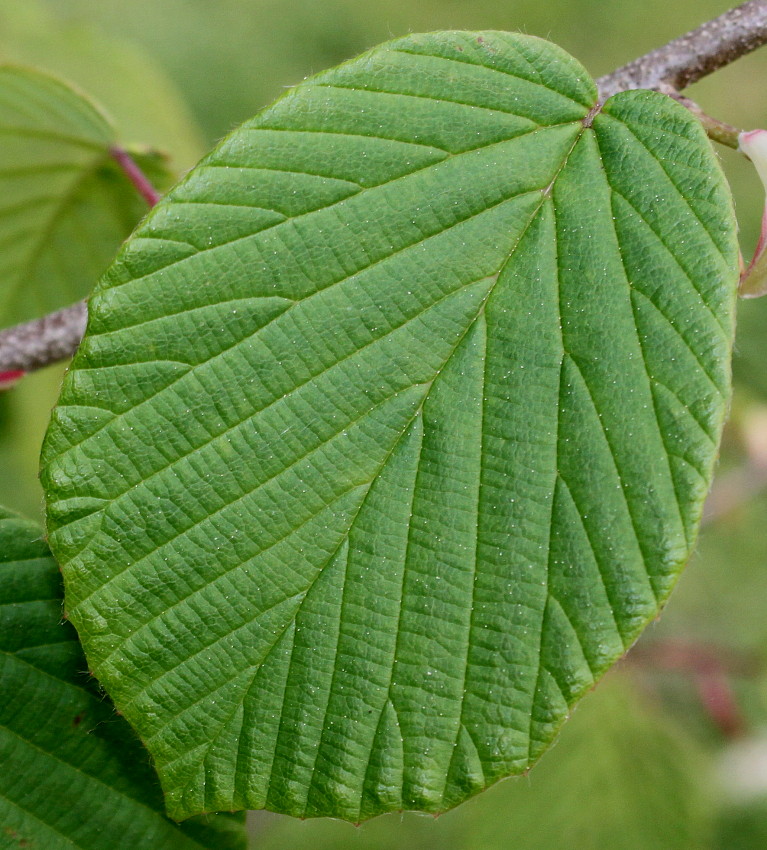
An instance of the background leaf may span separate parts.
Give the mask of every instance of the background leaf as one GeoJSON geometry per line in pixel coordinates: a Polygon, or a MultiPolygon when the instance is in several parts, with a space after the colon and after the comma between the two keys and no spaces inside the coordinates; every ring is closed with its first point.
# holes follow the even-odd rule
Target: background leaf
{"type": "Polygon", "coordinates": [[[152,751],[173,815],[242,806],[357,819],[400,808],[442,811],[501,777],[526,770],[551,741],[572,704],[633,641],[663,603],[690,551],[711,474],[727,399],[737,252],[730,198],[701,128],[681,106],[656,93],[618,95],[594,118],[595,87],[578,63],[550,44],[511,34],[445,34],[401,39],[305,83],[224,141],[143,223],[91,301],[91,323],[49,431],[44,454],[51,543],[64,568],[70,610],[95,671],[152,751]]]}
{"type": "MultiPolygon", "coordinates": [[[[86,92],[105,108],[119,136],[125,143],[149,145],[169,154],[174,171],[191,167],[205,152],[205,142],[183,98],[157,62],[137,45],[100,29],[94,21],[93,5],[81,21],[63,15],[60,3],[53,11],[37,0],[3,0],[0,10],[0,61],[35,67],[71,82],[86,92]]],[[[136,12],[137,17],[146,20],[145,13],[136,12]]]]}
{"type": "Polygon", "coordinates": [[[93,850],[134,850],[139,847],[175,850],[241,850],[246,846],[242,818],[219,816],[196,819],[179,827],[164,816],[161,792],[144,751],[125,721],[115,715],[113,706],[93,687],[74,629],[61,619],[62,589],[59,571],[37,527],[0,509],[0,662],[3,686],[0,696],[0,759],[4,767],[0,779],[0,848],[36,847],[93,850]]]}
{"type": "Polygon", "coordinates": [[[147,207],[109,153],[115,141],[114,132],[97,107],[63,83],[40,72],[4,65],[0,70],[0,327],[43,315],[86,296],[123,242],[147,207]]]}

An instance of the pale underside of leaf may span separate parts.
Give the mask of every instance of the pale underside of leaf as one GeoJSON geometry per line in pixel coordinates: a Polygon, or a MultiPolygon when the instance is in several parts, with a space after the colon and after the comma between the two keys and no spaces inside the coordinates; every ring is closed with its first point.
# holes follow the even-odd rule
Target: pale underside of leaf
{"type": "Polygon", "coordinates": [[[550,44],[519,35],[445,33],[399,40],[305,83],[229,137],[161,203],[126,246],[91,301],[89,332],[66,383],[43,453],[51,543],[64,569],[69,608],[93,668],[151,751],[174,816],[233,806],[358,819],[401,808],[442,811],[505,775],[525,771],[551,741],[574,701],[622,654],[665,600],[691,548],[713,465],[728,394],[737,251],[730,198],[704,135],[685,110],[659,94],[638,91],[614,97],[597,115],[595,87],[578,63],[550,44]]]}

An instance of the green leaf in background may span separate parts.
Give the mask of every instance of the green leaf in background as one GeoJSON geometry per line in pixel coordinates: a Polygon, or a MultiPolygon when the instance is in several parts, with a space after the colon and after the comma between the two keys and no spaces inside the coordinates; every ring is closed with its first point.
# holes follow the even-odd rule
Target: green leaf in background
{"type": "Polygon", "coordinates": [[[110,155],[110,148],[116,141],[114,132],[101,112],[81,94],[56,79],[36,71],[10,66],[0,66],[0,328],[41,315],[74,302],[88,294],[122,243],[148,208],[110,155]]]}
{"type": "MultiPolygon", "coordinates": [[[[529,775],[506,781],[437,820],[415,815],[391,815],[363,824],[359,829],[331,820],[298,821],[292,818],[263,815],[256,821],[258,850],[413,850],[614,850],[704,850],[711,847],[714,799],[704,791],[712,766],[681,728],[665,719],[624,674],[610,677],[580,705],[553,749],[529,775]]],[[[750,850],[764,845],[755,843],[750,850]]]]}
{"type": "Polygon", "coordinates": [[[164,816],[162,796],[143,749],[124,720],[116,716],[113,707],[92,686],[74,628],[61,620],[62,589],[59,570],[42,539],[40,527],[0,510],[0,704],[0,848],[38,847],[47,850],[133,850],[137,848],[177,850],[243,850],[246,842],[242,819],[225,816],[199,818],[178,827],[164,816]]]}
{"type": "Polygon", "coordinates": [[[685,732],[647,704],[626,677],[616,677],[602,685],[599,694],[577,711],[558,745],[527,778],[511,782],[493,803],[506,813],[501,823],[488,817],[490,807],[480,802],[473,812],[472,847],[478,850],[563,850],[570,847],[585,850],[702,850],[710,845],[713,799],[707,798],[705,790],[709,765],[695,744],[686,737],[685,732]]]}
{"type": "MultiPolygon", "coordinates": [[[[96,10],[92,5],[79,19],[72,19],[58,0],[52,8],[38,0],[2,0],[0,7],[0,61],[27,66],[33,66],[74,83],[102,105],[114,123],[118,136],[127,143],[149,145],[168,153],[174,168],[187,169],[199,159],[205,149],[201,134],[181,95],[157,62],[134,42],[103,32],[95,21],[96,10]]],[[[132,7],[132,17],[146,20],[145,12],[132,7]]],[[[176,23],[181,24],[184,16],[180,11],[176,23]]]]}
{"type": "MultiPolygon", "coordinates": [[[[717,840],[714,846],[716,850],[754,850],[767,846],[767,800],[762,796],[739,805],[730,804],[724,807],[719,819],[717,827],[717,840]]],[[[322,850],[315,847],[314,850],[322,850]]]]}
{"type": "Polygon", "coordinates": [[[306,82],[231,135],[156,208],[130,240],[92,298],[89,331],[68,377],[43,450],[50,541],[65,573],[68,606],[94,670],[151,751],[174,818],[216,808],[262,807],[302,816],[332,815],[354,820],[402,808],[441,812],[506,775],[525,771],[549,745],[573,704],[629,646],[667,598],[694,541],[728,399],[737,249],[731,200],[705,134],[686,110],[658,93],[630,92],[612,98],[597,115],[595,86],[579,63],[546,41],[500,33],[445,33],[400,39],[306,82]]]}

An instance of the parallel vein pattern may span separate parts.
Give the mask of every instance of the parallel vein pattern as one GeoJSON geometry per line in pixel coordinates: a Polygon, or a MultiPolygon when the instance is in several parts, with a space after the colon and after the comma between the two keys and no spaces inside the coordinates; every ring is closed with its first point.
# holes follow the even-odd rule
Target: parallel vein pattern
{"type": "Polygon", "coordinates": [[[395,41],[301,85],[230,136],[158,206],[129,241],[91,300],[89,330],[66,384],[43,451],[50,541],[64,569],[69,613],[82,635],[90,664],[152,752],[173,816],[238,806],[358,819],[405,807],[439,812],[508,774],[526,770],[551,741],[574,701],[624,652],[665,600],[690,551],[713,465],[728,393],[737,250],[730,198],[703,133],[682,107],[655,93],[633,92],[615,97],[594,117],[595,86],[577,62],[546,41],[506,34],[443,33],[395,41]]]}
{"type": "Polygon", "coordinates": [[[42,538],[41,529],[0,509],[0,664],[3,686],[0,702],[0,755],[4,769],[0,778],[0,848],[43,847],[53,850],[130,850],[137,847],[162,847],[171,850],[242,850],[246,841],[241,819],[224,816],[194,820],[180,828],[163,815],[160,790],[142,748],[122,719],[88,679],[85,661],[73,627],[61,620],[62,591],[59,570],[42,538]]]}

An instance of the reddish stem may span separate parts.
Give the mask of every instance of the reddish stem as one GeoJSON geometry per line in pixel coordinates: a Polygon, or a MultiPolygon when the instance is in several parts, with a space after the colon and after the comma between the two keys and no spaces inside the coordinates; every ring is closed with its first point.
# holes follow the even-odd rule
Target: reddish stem
{"type": "MultiPolygon", "coordinates": [[[[82,301],[47,316],[0,331],[0,391],[12,386],[29,371],[72,356],[78,346],[84,332],[87,318],[86,302],[82,301]]],[[[113,146],[109,152],[137,191],[151,208],[160,200],[160,195],[127,151],[119,146],[113,146]]]]}
{"type": "Polygon", "coordinates": [[[151,208],[159,202],[161,196],[154,187],[127,151],[119,146],[114,146],[110,149],[110,153],[136,189],[151,208]]]}
{"type": "Polygon", "coordinates": [[[694,674],[697,691],[702,704],[710,719],[718,728],[726,738],[736,737],[744,733],[746,725],[728,677],[720,671],[713,671],[705,674],[699,672],[694,674]]]}
{"type": "Polygon", "coordinates": [[[652,666],[685,674],[692,679],[702,706],[710,719],[726,737],[736,737],[745,731],[746,725],[731,683],[732,674],[751,675],[756,671],[753,659],[739,657],[733,653],[728,653],[714,647],[681,641],[669,641],[648,646],[633,655],[635,661],[645,658],[652,666]]]}
{"type": "Polygon", "coordinates": [[[12,386],[26,374],[23,370],[7,370],[3,371],[0,371],[0,390],[4,390],[9,388],[12,386]]]}
{"type": "Polygon", "coordinates": [[[760,232],[759,238],[752,258],[746,269],[741,273],[741,280],[745,280],[764,251],[767,244],[767,205],[766,205],[762,216],[760,232]]]}

